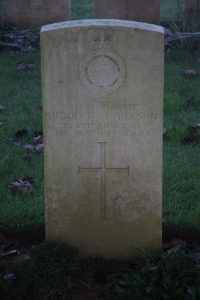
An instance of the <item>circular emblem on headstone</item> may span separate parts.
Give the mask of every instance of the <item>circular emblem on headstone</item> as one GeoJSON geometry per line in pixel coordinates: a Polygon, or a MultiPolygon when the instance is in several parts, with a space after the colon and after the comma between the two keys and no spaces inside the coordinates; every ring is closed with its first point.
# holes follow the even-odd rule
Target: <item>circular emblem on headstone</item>
{"type": "Polygon", "coordinates": [[[95,49],[87,54],[82,60],[79,66],[79,77],[82,85],[87,89],[100,96],[104,96],[117,89],[122,85],[125,79],[126,75],[126,67],[124,62],[122,58],[118,54],[113,51],[109,49],[95,49]]]}

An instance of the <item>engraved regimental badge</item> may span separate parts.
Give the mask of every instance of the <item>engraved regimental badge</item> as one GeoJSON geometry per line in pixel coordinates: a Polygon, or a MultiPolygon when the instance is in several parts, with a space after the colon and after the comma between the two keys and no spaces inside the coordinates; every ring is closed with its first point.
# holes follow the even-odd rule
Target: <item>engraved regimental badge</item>
{"type": "Polygon", "coordinates": [[[92,32],[90,34],[90,41],[92,42],[93,50],[92,50],[84,56],[79,66],[79,76],[81,83],[86,89],[90,91],[97,96],[102,97],[118,89],[123,83],[125,79],[126,75],[126,66],[121,56],[111,49],[112,45],[112,34],[103,29],[98,31],[92,32]]]}

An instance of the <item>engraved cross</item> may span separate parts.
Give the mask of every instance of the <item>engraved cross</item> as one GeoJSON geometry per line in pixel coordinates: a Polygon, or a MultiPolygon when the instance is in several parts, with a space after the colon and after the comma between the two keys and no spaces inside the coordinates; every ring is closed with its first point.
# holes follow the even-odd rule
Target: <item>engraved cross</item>
{"type": "Polygon", "coordinates": [[[100,167],[82,167],[78,166],[78,174],[82,172],[95,172],[100,174],[100,195],[101,215],[101,219],[104,220],[106,219],[106,174],[109,173],[117,172],[121,172],[129,174],[129,165],[128,167],[124,167],[112,168],[106,166],[106,155],[105,150],[106,142],[99,142],[100,146],[100,167]]]}

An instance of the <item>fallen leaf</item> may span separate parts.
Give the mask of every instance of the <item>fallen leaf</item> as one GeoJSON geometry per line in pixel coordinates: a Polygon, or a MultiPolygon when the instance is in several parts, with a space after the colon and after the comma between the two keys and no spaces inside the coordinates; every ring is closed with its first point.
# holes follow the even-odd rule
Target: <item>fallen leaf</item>
{"type": "Polygon", "coordinates": [[[41,144],[43,143],[43,135],[39,135],[35,137],[34,138],[34,143],[41,144]]]}
{"type": "Polygon", "coordinates": [[[14,135],[16,139],[20,139],[26,136],[27,136],[28,132],[28,130],[27,129],[24,129],[20,130],[16,132],[15,133],[14,135]]]}
{"type": "Polygon", "coordinates": [[[36,152],[39,153],[43,153],[44,149],[44,144],[38,144],[35,149],[36,152]]]}
{"type": "Polygon", "coordinates": [[[7,142],[8,144],[18,146],[21,144],[21,141],[17,140],[11,140],[7,142]]]}
{"type": "Polygon", "coordinates": [[[24,179],[26,178],[21,178],[19,179],[14,182],[13,181],[9,187],[8,187],[11,191],[11,192],[15,194],[16,193],[24,193],[29,192],[33,190],[33,187],[31,183],[27,180],[24,179]]]}
{"type": "Polygon", "coordinates": [[[19,178],[24,181],[24,180],[30,182],[28,183],[34,184],[35,182],[33,178],[34,177],[28,176],[24,176],[26,177],[19,178]]]}
{"type": "Polygon", "coordinates": [[[23,62],[21,62],[17,64],[17,70],[23,71],[26,70],[35,70],[36,69],[36,65],[35,64],[31,64],[23,62]]]}
{"type": "Polygon", "coordinates": [[[185,70],[182,74],[183,76],[189,78],[197,76],[198,72],[195,71],[191,69],[189,69],[185,70]]]}
{"type": "Polygon", "coordinates": [[[21,70],[19,71],[24,70],[26,69],[26,64],[27,63],[21,62],[17,64],[17,70],[21,70]]]}
{"type": "Polygon", "coordinates": [[[27,64],[26,67],[28,70],[35,70],[36,68],[36,64],[27,64]]]}
{"type": "Polygon", "coordinates": [[[25,147],[24,148],[27,150],[35,151],[35,146],[31,144],[27,144],[23,146],[25,147]]]}
{"type": "Polygon", "coordinates": [[[17,279],[16,274],[12,272],[10,272],[6,273],[3,277],[5,279],[14,280],[12,279],[17,279]]]}

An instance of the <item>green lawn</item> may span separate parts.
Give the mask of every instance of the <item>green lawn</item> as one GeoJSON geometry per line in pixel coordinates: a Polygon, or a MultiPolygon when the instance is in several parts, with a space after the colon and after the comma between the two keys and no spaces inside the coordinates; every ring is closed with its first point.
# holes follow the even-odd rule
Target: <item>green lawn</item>
{"type": "Polygon", "coordinates": [[[2,122],[0,129],[0,151],[1,155],[0,166],[0,188],[1,192],[0,211],[0,227],[9,228],[39,227],[43,226],[44,222],[43,171],[43,155],[37,155],[24,149],[24,144],[33,144],[34,131],[42,131],[42,116],[40,111],[37,112],[37,108],[41,103],[40,54],[24,55],[20,54],[16,55],[9,53],[1,53],[0,58],[1,71],[0,76],[1,87],[0,92],[0,104],[6,107],[0,114],[0,122],[2,122]],[[27,194],[22,196],[14,195],[8,190],[8,186],[14,181],[25,176],[30,176],[34,178],[35,182],[33,192],[27,194]],[[34,71],[21,71],[17,70],[17,63],[22,61],[31,62],[35,62],[38,68],[34,71]],[[21,139],[21,146],[7,144],[9,141],[15,139],[15,132],[25,129],[28,131],[27,136],[21,139]],[[33,161],[29,162],[22,158],[27,155],[31,155],[33,161]]]}
{"type": "Polygon", "coordinates": [[[197,129],[195,136],[197,145],[193,147],[190,145],[182,145],[181,142],[183,139],[191,137],[191,133],[188,129],[189,126],[195,126],[200,120],[199,116],[200,102],[200,94],[199,77],[193,78],[185,78],[181,76],[184,69],[194,69],[199,71],[199,65],[196,60],[197,55],[186,53],[179,51],[175,51],[166,55],[165,74],[164,120],[164,124],[168,131],[164,141],[164,183],[163,188],[164,210],[164,216],[167,215],[169,217],[164,217],[164,221],[169,225],[180,227],[200,227],[199,214],[200,216],[200,183],[199,185],[200,175],[199,171],[200,163],[200,153],[199,148],[200,134],[197,129]]]}
{"type": "MultiPolygon", "coordinates": [[[[27,144],[33,144],[34,132],[42,132],[42,113],[37,109],[41,104],[40,54],[14,54],[10,52],[1,52],[0,57],[1,70],[0,75],[0,104],[6,106],[0,113],[0,149],[1,156],[0,165],[0,190],[1,194],[0,209],[0,229],[31,229],[44,227],[44,201],[43,190],[44,186],[43,173],[43,154],[34,154],[31,150],[27,151],[24,147],[27,144]],[[21,195],[13,195],[8,188],[14,180],[30,175],[35,181],[32,192],[21,195]],[[27,136],[22,138],[19,146],[7,144],[9,141],[15,139],[16,131],[27,129],[27,136]],[[22,61],[37,64],[36,70],[19,71],[16,64],[22,61]],[[31,155],[32,162],[23,160],[26,155],[31,155]]],[[[200,122],[199,116],[200,94],[199,75],[195,78],[184,78],[181,74],[186,69],[194,69],[199,71],[200,66],[197,62],[197,54],[177,50],[173,50],[166,54],[165,73],[164,118],[164,125],[167,129],[167,133],[164,139],[163,202],[163,222],[168,226],[179,228],[200,228],[199,214],[200,210],[200,187],[199,183],[200,177],[199,173],[200,155],[199,147],[200,135],[199,131],[195,134],[196,146],[184,145],[180,142],[190,135],[187,128],[200,122]]],[[[87,0],[87,6],[80,2],[73,2],[73,11],[82,16],[84,11],[89,14],[91,1],[87,0]]],[[[166,1],[161,1],[163,6],[166,1]]]]}
{"type": "MultiPolygon", "coordinates": [[[[38,155],[24,149],[24,144],[33,144],[34,131],[42,131],[42,112],[35,110],[41,103],[40,64],[40,53],[24,55],[20,54],[1,53],[0,58],[1,71],[0,80],[2,87],[0,93],[0,104],[5,106],[0,115],[0,120],[3,124],[0,128],[0,149],[1,153],[0,168],[0,186],[1,190],[0,213],[0,228],[14,229],[33,228],[39,228],[44,225],[43,170],[43,154],[38,155]],[[24,195],[13,195],[8,188],[11,182],[25,176],[30,176],[34,178],[35,183],[33,187],[33,191],[24,195]],[[20,61],[35,62],[38,68],[34,71],[20,71],[15,68],[20,61]],[[28,135],[21,139],[21,145],[17,146],[6,143],[14,138],[16,132],[24,129],[28,130],[28,135]],[[32,155],[32,162],[27,162],[22,159],[27,155],[32,155]]],[[[197,145],[193,147],[181,144],[182,140],[190,135],[187,128],[200,122],[199,116],[200,100],[200,92],[199,77],[193,78],[185,78],[181,75],[184,69],[192,69],[199,70],[199,66],[196,60],[196,55],[177,50],[166,54],[165,73],[164,118],[164,125],[167,129],[167,133],[164,139],[164,167],[163,176],[164,224],[181,228],[190,227],[200,228],[199,216],[200,212],[200,174],[199,170],[200,162],[200,153],[199,148],[200,134],[197,130],[197,145]]]]}

